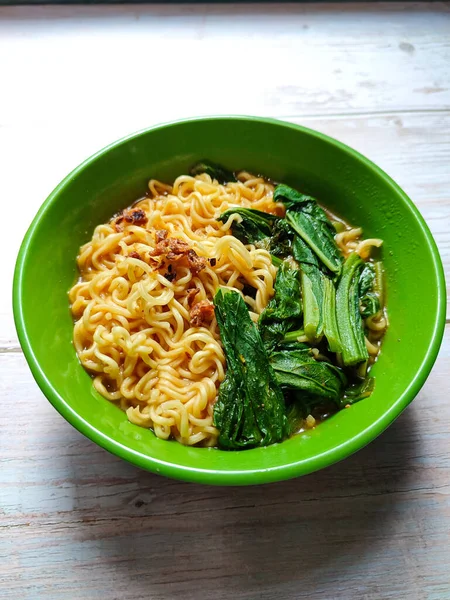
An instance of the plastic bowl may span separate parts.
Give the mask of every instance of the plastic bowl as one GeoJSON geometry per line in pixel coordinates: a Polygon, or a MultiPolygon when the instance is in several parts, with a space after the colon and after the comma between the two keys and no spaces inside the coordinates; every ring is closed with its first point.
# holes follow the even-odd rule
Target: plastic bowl
{"type": "Polygon", "coordinates": [[[352,149],[324,135],[299,126],[268,119],[245,117],[220,117],[187,120],[153,127],[111,144],[81,164],[60,183],[43,204],[25,236],[16,264],[13,297],[16,328],[26,359],[41,390],[61,415],[82,433],[107,450],[144,469],[183,480],[224,485],[247,485],[286,479],[321,469],[357,451],[379,435],[411,402],[427,378],[438,353],[445,324],[445,292],[442,266],[436,245],[425,222],[411,200],[381,169],[352,149]],[[312,430],[270,447],[237,452],[191,447],[157,439],[152,432],[129,423],[123,411],[94,392],[91,379],[80,365],[72,343],[73,325],[66,294],[77,277],[75,260],[79,247],[91,237],[94,227],[144,194],[151,176],[169,182],[203,157],[223,164],[232,170],[245,169],[294,186],[319,198],[324,204],[354,224],[363,226],[365,235],[384,239],[383,256],[386,271],[390,325],[384,340],[381,354],[372,372],[377,381],[373,396],[339,413],[312,430]]]}

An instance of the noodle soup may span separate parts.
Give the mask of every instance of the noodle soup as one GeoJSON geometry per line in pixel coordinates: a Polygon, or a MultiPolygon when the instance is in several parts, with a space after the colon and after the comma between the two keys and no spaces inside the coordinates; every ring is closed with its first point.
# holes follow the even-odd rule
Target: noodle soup
{"type": "Polygon", "coordinates": [[[180,175],[171,185],[150,179],[148,195],[95,229],[91,240],[81,247],[77,260],[80,277],[69,293],[74,325],[74,346],[82,364],[92,376],[94,388],[105,398],[119,404],[133,424],[152,429],[159,438],[173,438],[184,444],[243,449],[273,443],[318,424],[323,418],[371,394],[375,382],[368,373],[378,354],[387,323],[382,263],[372,258],[382,243],[380,239],[362,239],[363,231],[325,212],[313,198],[244,171],[234,174],[204,162],[187,175],[180,175]]]}

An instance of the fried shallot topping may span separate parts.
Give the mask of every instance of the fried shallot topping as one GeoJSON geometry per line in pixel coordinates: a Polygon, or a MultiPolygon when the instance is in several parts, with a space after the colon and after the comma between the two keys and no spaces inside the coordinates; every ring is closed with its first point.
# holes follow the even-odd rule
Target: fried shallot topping
{"type": "Polygon", "coordinates": [[[169,263],[178,263],[181,261],[187,262],[189,268],[194,275],[196,275],[206,267],[207,262],[205,258],[198,256],[196,252],[190,248],[188,244],[182,240],[177,238],[167,238],[167,231],[164,236],[162,231],[156,231],[156,245],[151,254],[153,256],[163,256],[169,263]]]}
{"type": "Polygon", "coordinates": [[[194,301],[196,295],[198,294],[199,290],[196,288],[191,288],[193,289],[189,289],[187,293],[187,298],[188,306],[191,307],[194,301]]]}
{"type": "Polygon", "coordinates": [[[207,300],[202,300],[194,305],[190,312],[190,321],[191,325],[195,327],[199,327],[204,326],[210,323],[214,316],[214,307],[212,303],[207,300]]]}
{"type": "Polygon", "coordinates": [[[114,224],[116,231],[123,231],[123,223],[141,226],[145,225],[147,222],[147,217],[144,210],[140,209],[126,209],[115,219],[114,224]]]}
{"type": "Polygon", "coordinates": [[[157,230],[155,233],[156,242],[158,243],[161,242],[166,239],[168,235],[168,231],[166,230],[157,230]]]}

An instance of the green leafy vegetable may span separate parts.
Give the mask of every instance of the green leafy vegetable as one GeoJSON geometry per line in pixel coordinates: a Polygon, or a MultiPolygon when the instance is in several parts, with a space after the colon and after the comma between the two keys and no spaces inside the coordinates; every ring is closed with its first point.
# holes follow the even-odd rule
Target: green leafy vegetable
{"type": "Polygon", "coordinates": [[[336,308],[337,322],[342,348],[342,357],[344,365],[349,366],[355,365],[368,359],[368,354],[365,343],[364,331],[359,308],[359,278],[365,263],[356,253],[351,253],[344,264],[342,274],[338,286],[336,296],[336,308]]]}
{"type": "Polygon", "coordinates": [[[236,214],[240,216],[240,221],[234,221],[231,228],[234,236],[245,244],[254,243],[270,237],[272,232],[272,226],[279,219],[274,215],[264,212],[258,210],[236,207],[227,210],[219,216],[218,220],[225,222],[233,215],[236,214]]]}
{"type": "Polygon", "coordinates": [[[271,259],[273,264],[277,267],[279,267],[282,263],[283,262],[282,259],[275,256],[271,255],[271,259]]]}
{"type": "Polygon", "coordinates": [[[227,361],[227,374],[219,389],[218,399],[214,407],[214,424],[219,430],[219,446],[228,449],[241,449],[268,445],[282,440],[289,434],[289,426],[285,412],[285,406],[283,394],[277,382],[258,329],[251,320],[246,306],[241,296],[235,291],[219,289],[214,299],[215,312],[227,361]]]}
{"type": "Polygon", "coordinates": [[[295,212],[288,210],[286,214],[286,219],[290,225],[295,231],[308,245],[315,253],[321,261],[329,270],[338,275],[341,270],[342,258],[340,253],[336,246],[334,238],[329,229],[320,221],[314,218],[311,214],[304,212],[295,212]]]}
{"type": "Polygon", "coordinates": [[[363,381],[356,383],[351,384],[345,389],[341,404],[343,408],[344,407],[349,404],[353,404],[360,400],[370,396],[374,390],[375,384],[375,377],[366,377],[363,381]]]}
{"type": "Polygon", "coordinates": [[[287,412],[288,421],[290,422],[291,435],[298,432],[300,428],[304,428],[304,419],[311,415],[320,421],[324,415],[328,416],[337,412],[340,408],[339,404],[334,400],[325,398],[318,396],[311,396],[302,391],[290,390],[290,396],[291,400],[288,405],[287,412]]]}
{"type": "Polygon", "coordinates": [[[278,185],[274,193],[274,201],[284,203],[287,208],[286,219],[291,227],[306,243],[314,252],[325,266],[336,275],[341,272],[342,257],[334,239],[336,231],[323,210],[314,198],[302,194],[286,185],[278,185]]]}
{"type": "Polygon", "coordinates": [[[273,226],[269,248],[269,252],[273,255],[277,256],[286,257],[292,253],[292,245],[295,234],[294,232],[285,219],[278,219],[273,226]]]}
{"type": "Polygon", "coordinates": [[[277,274],[274,286],[275,291],[274,295],[261,315],[258,324],[260,333],[266,348],[272,348],[284,338],[286,332],[297,325],[302,313],[301,297],[299,275],[298,269],[294,269],[288,261],[284,261],[279,268],[277,274]]]}
{"type": "Polygon", "coordinates": [[[323,279],[324,288],[323,309],[323,319],[324,323],[323,327],[325,336],[328,341],[328,346],[330,351],[336,353],[342,353],[342,347],[337,323],[336,310],[336,290],[333,282],[329,278],[325,277],[323,279]]]}
{"type": "MultiPolygon", "coordinates": [[[[226,376],[219,389],[218,399],[214,408],[214,423],[220,432],[218,445],[227,449],[240,449],[263,446],[279,441],[298,430],[304,418],[314,410],[317,415],[333,412],[370,395],[374,386],[374,379],[366,376],[368,358],[362,319],[374,314],[382,307],[384,295],[382,263],[366,263],[354,252],[345,262],[334,238],[337,229],[345,226],[339,222],[333,225],[315,199],[284,185],[278,185],[274,193],[274,202],[282,201],[288,210],[284,219],[256,210],[238,207],[227,210],[218,219],[224,222],[236,213],[240,218],[232,223],[232,234],[245,244],[251,243],[270,252],[273,263],[279,267],[274,286],[275,292],[255,327],[242,296],[230,290],[220,289],[215,296],[215,312],[227,361],[226,376]],[[318,345],[325,336],[329,352],[341,355],[344,368],[340,368],[327,361],[316,361],[311,352],[311,344],[318,345]],[[308,339],[308,344],[298,342],[298,338],[308,339]]],[[[322,352],[327,352],[323,341],[322,352]]]]}
{"type": "Polygon", "coordinates": [[[213,179],[217,180],[221,184],[225,184],[228,182],[235,182],[236,178],[232,172],[217,164],[209,161],[200,161],[190,168],[190,174],[193,176],[205,173],[209,175],[213,179]]]}
{"type": "Polygon", "coordinates": [[[307,417],[309,413],[308,408],[310,407],[304,405],[305,395],[303,392],[299,392],[300,400],[296,402],[295,394],[292,394],[293,400],[287,407],[287,418],[289,426],[289,436],[299,432],[303,425],[303,420],[307,417]]]}
{"type": "Polygon", "coordinates": [[[363,296],[372,290],[374,284],[375,276],[375,271],[374,266],[370,263],[365,263],[364,267],[362,270],[359,280],[359,294],[361,298],[363,296]]]}
{"type": "Polygon", "coordinates": [[[309,340],[314,341],[320,338],[323,332],[323,285],[324,276],[319,268],[319,263],[316,256],[306,244],[299,236],[295,236],[293,240],[292,247],[294,259],[300,264],[301,274],[301,283],[303,307],[304,319],[303,329],[305,334],[309,340]]]}
{"type": "Polygon", "coordinates": [[[369,292],[360,299],[360,313],[363,318],[367,318],[376,314],[380,309],[380,303],[377,295],[369,292]]]}
{"type": "Polygon", "coordinates": [[[377,313],[380,309],[380,302],[378,296],[372,291],[374,287],[376,278],[376,274],[374,265],[370,263],[366,263],[361,273],[359,281],[360,311],[362,317],[365,318],[369,317],[377,313]]]}
{"type": "Polygon", "coordinates": [[[300,390],[310,395],[331,399],[336,402],[339,403],[344,388],[347,382],[345,376],[341,370],[330,363],[316,360],[311,356],[310,349],[284,350],[273,352],[270,356],[270,363],[275,372],[278,383],[284,388],[300,390]]]}
{"type": "Polygon", "coordinates": [[[313,202],[315,203],[317,201],[312,197],[304,194],[284,184],[280,184],[276,186],[273,197],[274,202],[280,202],[284,203],[287,209],[292,209],[296,210],[301,209],[307,204],[313,202]]]}
{"type": "Polygon", "coordinates": [[[296,330],[290,331],[286,333],[282,341],[284,343],[289,343],[298,341],[298,337],[303,337],[305,334],[304,329],[298,329],[296,330]]]}
{"type": "Polygon", "coordinates": [[[320,264],[316,256],[309,247],[303,240],[303,239],[295,234],[292,243],[292,251],[294,259],[300,264],[304,265],[305,264],[313,266],[319,269],[321,265],[320,264]]]}
{"type": "Polygon", "coordinates": [[[323,276],[320,270],[312,266],[306,264],[301,267],[302,300],[303,299],[304,324],[303,326],[305,334],[311,342],[315,342],[322,336],[323,332],[323,276]]]}
{"type": "Polygon", "coordinates": [[[284,341],[277,347],[277,351],[302,351],[300,352],[307,351],[311,356],[311,346],[304,342],[300,342],[296,340],[284,341]]]}

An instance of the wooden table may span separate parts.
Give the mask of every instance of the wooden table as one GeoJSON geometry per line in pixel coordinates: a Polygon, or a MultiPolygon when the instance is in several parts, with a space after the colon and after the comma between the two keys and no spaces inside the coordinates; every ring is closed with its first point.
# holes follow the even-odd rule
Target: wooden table
{"type": "Polygon", "coordinates": [[[450,3],[375,4],[200,5],[0,8],[0,198],[1,204],[0,385],[2,409],[0,443],[0,595],[1,599],[166,600],[172,599],[371,599],[450,600],[450,324],[435,368],[417,399],[379,439],[343,463],[298,480],[254,488],[214,488],[174,482],[139,470],[100,449],[68,425],[47,402],[31,376],[17,340],[10,305],[11,280],[16,253],[27,226],[46,196],[66,173],[88,155],[121,136],[154,123],[192,115],[233,113],[275,116],[323,131],[362,151],[395,178],[422,211],[440,247],[448,278],[450,269],[450,3]]]}

